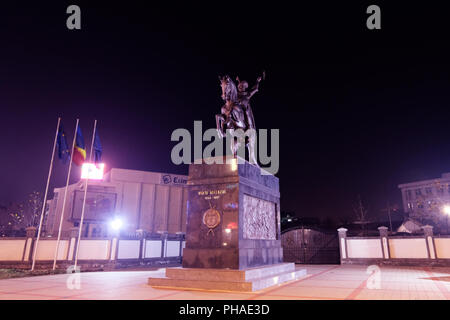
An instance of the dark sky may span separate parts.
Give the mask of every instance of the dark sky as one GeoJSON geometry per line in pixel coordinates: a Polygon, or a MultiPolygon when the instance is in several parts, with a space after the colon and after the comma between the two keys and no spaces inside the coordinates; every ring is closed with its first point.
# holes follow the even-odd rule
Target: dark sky
{"type": "MultiPolygon", "coordinates": [[[[172,3],[164,7],[147,2],[95,5],[86,1],[75,1],[82,9],[82,30],[70,32],[66,27],[66,9],[72,2],[36,1],[15,6],[2,4],[0,8],[0,121],[0,203],[22,200],[32,190],[44,190],[57,117],[61,116],[70,139],[78,116],[88,145],[93,121],[97,119],[107,167],[113,167],[187,174],[187,167],[171,164],[170,152],[175,143],[170,141],[171,132],[177,128],[193,129],[193,120],[203,120],[204,129],[215,126],[214,116],[223,104],[217,76],[226,74],[253,82],[262,70],[266,70],[267,77],[251,104],[258,128],[280,128],[280,177],[282,210],[295,211],[299,216],[336,217],[352,215],[352,204],[360,193],[372,216],[376,216],[387,200],[400,203],[398,184],[421,179],[439,177],[442,172],[450,171],[450,91],[447,10],[438,4],[399,2],[397,7],[380,3],[382,14],[382,30],[370,31],[365,27],[367,2],[350,4],[340,3],[295,6],[276,2],[266,4],[259,2],[244,7],[241,2],[223,1],[206,4],[172,3]]],[[[55,166],[51,187],[62,186],[65,181],[65,168],[58,162],[55,166]]],[[[72,181],[76,181],[80,171],[75,169],[72,181]]]]}

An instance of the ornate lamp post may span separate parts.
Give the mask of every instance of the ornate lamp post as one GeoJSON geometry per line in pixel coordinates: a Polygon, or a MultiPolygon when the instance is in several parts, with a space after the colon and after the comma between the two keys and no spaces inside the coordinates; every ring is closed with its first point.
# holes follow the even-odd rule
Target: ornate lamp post
{"type": "Polygon", "coordinates": [[[445,215],[446,213],[446,231],[447,235],[449,233],[448,224],[448,219],[450,215],[450,205],[446,205],[444,206],[442,211],[443,211],[445,215]]]}

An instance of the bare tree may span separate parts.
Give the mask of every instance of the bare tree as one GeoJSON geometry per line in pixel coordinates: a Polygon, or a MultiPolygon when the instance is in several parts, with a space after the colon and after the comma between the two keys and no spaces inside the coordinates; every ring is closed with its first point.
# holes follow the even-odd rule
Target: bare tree
{"type": "Polygon", "coordinates": [[[368,209],[365,208],[362,202],[361,197],[359,194],[358,197],[357,201],[353,206],[353,210],[355,214],[356,219],[354,222],[355,224],[359,224],[361,225],[361,229],[363,236],[366,232],[366,226],[369,222],[368,217],[368,209]]]}
{"type": "Polygon", "coordinates": [[[39,192],[35,191],[29,194],[27,203],[24,209],[24,214],[23,212],[24,217],[24,221],[25,227],[37,226],[39,222],[39,218],[41,213],[43,202],[42,196],[39,192]]]}
{"type": "Polygon", "coordinates": [[[14,202],[10,203],[7,207],[0,208],[0,229],[2,232],[2,234],[12,234],[20,230],[24,231],[25,228],[38,225],[43,202],[42,196],[39,192],[35,191],[28,195],[26,202],[22,203],[18,203],[14,202]]]}
{"type": "Polygon", "coordinates": [[[397,204],[391,204],[388,199],[386,208],[381,209],[381,212],[385,212],[389,215],[388,216],[390,227],[390,231],[393,232],[392,220],[391,215],[393,213],[397,213],[399,210],[399,205],[397,204]]]}
{"type": "Polygon", "coordinates": [[[0,228],[2,236],[7,236],[13,233],[18,230],[20,230],[20,226],[23,220],[23,207],[21,203],[10,202],[7,206],[1,208],[0,213],[0,228]]]}

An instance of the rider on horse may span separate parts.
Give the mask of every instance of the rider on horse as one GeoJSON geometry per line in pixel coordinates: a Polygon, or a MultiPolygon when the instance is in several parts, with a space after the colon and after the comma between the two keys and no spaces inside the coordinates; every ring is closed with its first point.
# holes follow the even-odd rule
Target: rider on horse
{"type": "Polygon", "coordinates": [[[256,83],[249,92],[247,91],[248,85],[247,81],[240,81],[238,76],[237,78],[238,84],[237,89],[236,86],[229,76],[219,77],[222,88],[222,98],[225,102],[225,104],[221,109],[221,114],[216,116],[217,124],[217,128],[221,137],[225,135],[225,128],[232,129],[243,128],[244,130],[256,128],[253,114],[249,103],[251,98],[259,89],[259,82],[266,77],[264,72],[262,77],[258,77],[256,83]]]}
{"type": "Polygon", "coordinates": [[[222,99],[226,102],[221,109],[221,114],[216,114],[216,122],[218,134],[220,138],[224,138],[228,129],[232,135],[237,130],[243,130],[246,134],[244,141],[236,140],[233,138],[231,142],[231,148],[234,156],[235,156],[241,142],[245,144],[249,150],[250,162],[257,165],[254,149],[256,140],[255,133],[255,123],[252,111],[249,102],[250,98],[258,91],[259,83],[264,77],[264,72],[262,77],[258,77],[256,85],[249,91],[247,91],[248,85],[247,81],[239,81],[238,77],[239,87],[238,89],[230,76],[218,77],[221,83],[222,93],[222,99]]]}
{"type": "Polygon", "coordinates": [[[239,77],[235,78],[238,82],[238,100],[240,104],[244,106],[245,111],[249,127],[254,129],[256,128],[253,114],[249,103],[251,98],[259,89],[259,84],[261,80],[265,78],[265,72],[263,72],[263,75],[257,78],[256,83],[249,92],[247,90],[248,86],[248,82],[244,80],[240,81],[239,77]]]}

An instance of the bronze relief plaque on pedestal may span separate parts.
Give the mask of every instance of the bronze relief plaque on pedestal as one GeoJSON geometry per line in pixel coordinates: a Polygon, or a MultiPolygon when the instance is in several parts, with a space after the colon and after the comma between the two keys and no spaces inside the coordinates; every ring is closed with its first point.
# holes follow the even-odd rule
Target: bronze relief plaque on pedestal
{"type": "Polygon", "coordinates": [[[244,194],[243,200],[244,214],[243,239],[270,240],[276,240],[277,233],[276,232],[276,203],[264,200],[244,194]]]}

